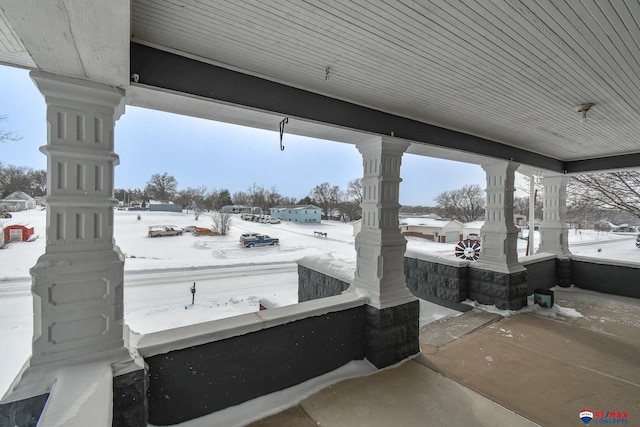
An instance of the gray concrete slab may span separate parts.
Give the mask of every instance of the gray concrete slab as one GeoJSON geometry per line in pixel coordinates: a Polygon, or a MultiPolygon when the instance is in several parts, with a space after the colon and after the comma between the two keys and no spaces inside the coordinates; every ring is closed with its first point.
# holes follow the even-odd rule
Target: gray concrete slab
{"type": "Polygon", "coordinates": [[[441,426],[445,425],[458,426],[534,426],[535,424],[422,365],[415,361],[409,361],[399,366],[378,372],[369,376],[347,380],[325,389],[302,402],[301,406],[318,425],[337,427],[369,426],[373,427],[404,426],[441,426]]]}
{"type": "Polygon", "coordinates": [[[317,425],[308,415],[300,405],[297,405],[293,407],[274,415],[250,424],[246,427],[282,427],[286,426],[297,427],[317,427],[317,425]]]}
{"type": "Polygon", "coordinates": [[[477,310],[421,328],[420,337],[422,353],[410,362],[365,377],[348,380],[327,388],[303,401],[287,418],[278,418],[279,424],[261,424],[308,427],[308,421],[321,426],[485,426],[542,425],[546,427],[559,427],[584,425],[578,417],[582,409],[605,413],[614,411],[627,414],[628,425],[640,425],[640,300],[573,289],[555,289],[555,302],[563,307],[574,309],[584,317],[544,317],[538,314],[522,313],[506,318],[477,310]]]}
{"type": "Polygon", "coordinates": [[[421,351],[425,353],[433,353],[437,351],[437,347],[441,347],[453,341],[457,340],[478,330],[490,324],[502,319],[502,316],[475,308],[462,314],[454,319],[449,318],[429,323],[420,329],[420,335],[421,351]]]}
{"type": "Polygon", "coordinates": [[[505,407],[547,427],[576,425],[581,410],[588,409],[595,411],[625,411],[635,416],[635,422],[640,422],[640,341],[596,332],[532,314],[521,314],[503,320],[441,348],[434,354],[423,354],[425,364],[433,369],[505,407]]]}

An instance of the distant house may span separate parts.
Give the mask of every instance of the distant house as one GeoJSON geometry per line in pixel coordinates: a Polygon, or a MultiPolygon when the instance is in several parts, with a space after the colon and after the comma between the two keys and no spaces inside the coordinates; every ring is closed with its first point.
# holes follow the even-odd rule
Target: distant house
{"type": "Polygon", "coordinates": [[[478,236],[480,236],[480,230],[483,225],[484,225],[484,221],[471,221],[473,222],[464,223],[464,228],[463,230],[464,238],[468,238],[469,234],[474,234],[478,236]]]}
{"type": "Polygon", "coordinates": [[[157,211],[178,212],[182,212],[182,204],[175,204],[169,201],[164,201],[150,200],[148,206],[150,211],[157,211]]]}
{"type": "Polygon", "coordinates": [[[10,194],[6,197],[0,201],[0,210],[11,211],[13,212],[30,209],[34,209],[36,206],[36,200],[22,191],[17,191],[10,194]]]}
{"type": "Polygon", "coordinates": [[[516,214],[514,212],[514,221],[515,225],[522,227],[526,226],[527,224],[527,217],[526,215],[516,214]]]}
{"type": "Polygon", "coordinates": [[[456,220],[443,220],[424,217],[413,217],[409,218],[403,218],[400,223],[400,228],[403,235],[419,237],[442,243],[456,243],[462,238],[463,234],[464,224],[456,220]]]}
{"type": "Polygon", "coordinates": [[[282,221],[287,221],[303,223],[321,223],[321,208],[314,205],[280,205],[270,209],[270,214],[272,218],[280,219],[282,221]]]}
{"type": "Polygon", "coordinates": [[[133,201],[129,203],[128,211],[129,210],[143,210],[143,206],[145,206],[145,203],[142,201],[133,201]]]}
{"type": "Polygon", "coordinates": [[[226,205],[221,208],[220,211],[224,213],[254,213],[259,214],[263,213],[259,207],[258,209],[260,209],[259,213],[254,211],[255,208],[243,205],[226,205]]]}
{"type": "Polygon", "coordinates": [[[19,241],[27,241],[30,237],[34,235],[34,229],[33,225],[29,224],[19,223],[15,223],[11,224],[5,224],[3,233],[4,243],[19,241]]]}

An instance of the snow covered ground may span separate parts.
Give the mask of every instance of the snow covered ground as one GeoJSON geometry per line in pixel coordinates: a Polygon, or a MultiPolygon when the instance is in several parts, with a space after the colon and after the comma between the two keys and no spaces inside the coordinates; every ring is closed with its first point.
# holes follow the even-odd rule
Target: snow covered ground
{"type": "MultiPolygon", "coordinates": [[[[125,321],[134,332],[144,333],[247,313],[258,310],[259,299],[266,298],[280,306],[297,303],[297,260],[303,257],[325,256],[342,261],[347,265],[355,262],[354,237],[351,225],[326,220],[319,224],[299,224],[295,223],[265,224],[244,221],[234,215],[228,236],[194,236],[188,233],[181,236],[154,238],[146,237],[150,225],[211,226],[211,218],[204,213],[197,222],[192,214],[115,211],[115,239],[125,256],[125,321]],[[247,232],[264,233],[280,239],[280,245],[246,249],[238,244],[240,234],[247,232]],[[190,286],[195,282],[197,286],[195,305],[191,306],[190,286]],[[327,232],[327,238],[315,237],[313,231],[327,232]]],[[[0,393],[4,393],[29,354],[33,328],[30,269],[44,252],[46,212],[41,209],[16,213],[13,219],[4,221],[31,223],[40,237],[33,242],[8,244],[0,253],[0,335],[11,350],[0,353],[0,393]]],[[[572,232],[569,237],[571,252],[575,254],[640,263],[640,251],[634,247],[635,234],[601,233],[590,231],[572,232]]],[[[453,259],[453,244],[436,243],[410,236],[407,247],[453,259]]],[[[457,313],[428,303],[421,303],[421,324],[457,313]]],[[[524,255],[527,241],[518,239],[519,254],[524,255]]]]}

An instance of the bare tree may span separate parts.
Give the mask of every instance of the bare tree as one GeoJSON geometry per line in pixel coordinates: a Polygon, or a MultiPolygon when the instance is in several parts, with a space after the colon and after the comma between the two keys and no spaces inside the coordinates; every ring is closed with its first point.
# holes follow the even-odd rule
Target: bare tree
{"type": "Polygon", "coordinates": [[[249,188],[246,193],[244,192],[238,192],[234,194],[233,200],[238,204],[248,205],[261,208],[263,212],[269,212],[269,209],[279,204],[282,204],[283,197],[277,190],[275,186],[272,186],[270,190],[265,189],[265,188],[254,183],[249,188]]]}
{"type": "Polygon", "coordinates": [[[30,192],[30,183],[29,174],[33,172],[32,170],[25,167],[19,167],[11,165],[5,166],[0,165],[0,199],[16,191],[30,192]]]}
{"type": "Polygon", "coordinates": [[[206,186],[199,186],[201,187],[194,188],[188,187],[187,189],[180,191],[177,195],[176,201],[182,204],[183,207],[187,209],[191,209],[193,214],[194,214],[195,220],[198,220],[201,213],[205,208],[205,202],[207,191],[206,186]]]}
{"type": "MultiPolygon", "coordinates": [[[[5,129],[1,128],[0,129],[0,142],[9,141],[17,141],[22,139],[22,137],[17,135],[13,132],[6,131],[5,129]]],[[[4,115],[0,115],[0,122],[6,121],[8,116],[4,115]]]]}
{"type": "Polygon", "coordinates": [[[574,207],[580,207],[583,212],[590,210],[620,210],[629,213],[640,219],[640,170],[626,171],[573,176],[569,184],[570,204],[574,207]]]}
{"type": "MultiPolygon", "coordinates": [[[[297,204],[304,205],[315,205],[318,203],[314,200],[308,195],[298,201],[297,204]]],[[[294,204],[296,203],[292,203],[290,204],[294,204]]]]}
{"type": "Polygon", "coordinates": [[[242,191],[238,191],[233,194],[233,200],[235,204],[240,205],[244,205],[251,206],[252,204],[252,200],[251,200],[249,195],[246,193],[242,191]]]}
{"type": "Polygon", "coordinates": [[[474,221],[480,218],[484,212],[485,204],[485,197],[484,192],[479,185],[467,185],[460,189],[456,190],[447,191],[439,194],[435,199],[439,207],[444,208],[445,215],[463,222],[469,222],[474,221]]]}
{"type": "Polygon", "coordinates": [[[172,200],[175,196],[177,187],[177,183],[176,179],[166,173],[160,174],[153,174],[145,187],[145,193],[151,198],[159,200],[172,200]]]}
{"type": "Polygon", "coordinates": [[[348,183],[346,192],[346,196],[352,201],[358,204],[362,203],[364,198],[363,183],[362,178],[356,178],[348,183]]]}
{"type": "Polygon", "coordinates": [[[313,198],[322,210],[323,210],[325,219],[327,219],[332,211],[340,201],[342,196],[342,192],[338,186],[331,186],[327,181],[313,188],[312,192],[313,198]]]}
{"type": "Polygon", "coordinates": [[[33,197],[40,197],[46,195],[47,187],[47,172],[44,170],[34,170],[29,173],[30,192],[28,193],[33,197]]]}
{"type": "Polygon", "coordinates": [[[212,219],[212,230],[219,235],[226,235],[231,223],[231,214],[222,212],[215,212],[211,215],[212,219]]]}
{"type": "MultiPolygon", "coordinates": [[[[522,215],[529,216],[529,197],[515,197],[514,200],[514,213],[522,215]]],[[[537,188],[534,192],[535,202],[534,206],[535,214],[535,218],[543,218],[543,210],[542,199],[539,194],[537,188]]]]}
{"type": "Polygon", "coordinates": [[[233,204],[233,199],[231,199],[231,193],[225,188],[224,188],[218,192],[218,196],[216,200],[215,210],[216,208],[218,211],[221,207],[231,205],[233,204]]]}

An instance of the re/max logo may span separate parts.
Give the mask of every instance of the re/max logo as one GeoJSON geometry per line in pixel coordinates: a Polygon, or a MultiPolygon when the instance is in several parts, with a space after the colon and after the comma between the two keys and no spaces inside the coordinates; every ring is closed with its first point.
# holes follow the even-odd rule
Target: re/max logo
{"type": "Polygon", "coordinates": [[[620,419],[622,418],[627,419],[628,417],[628,412],[624,411],[611,411],[603,412],[605,411],[602,411],[598,412],[593,412],[594,419],[595,418],[613,418],[620,419]]]}

